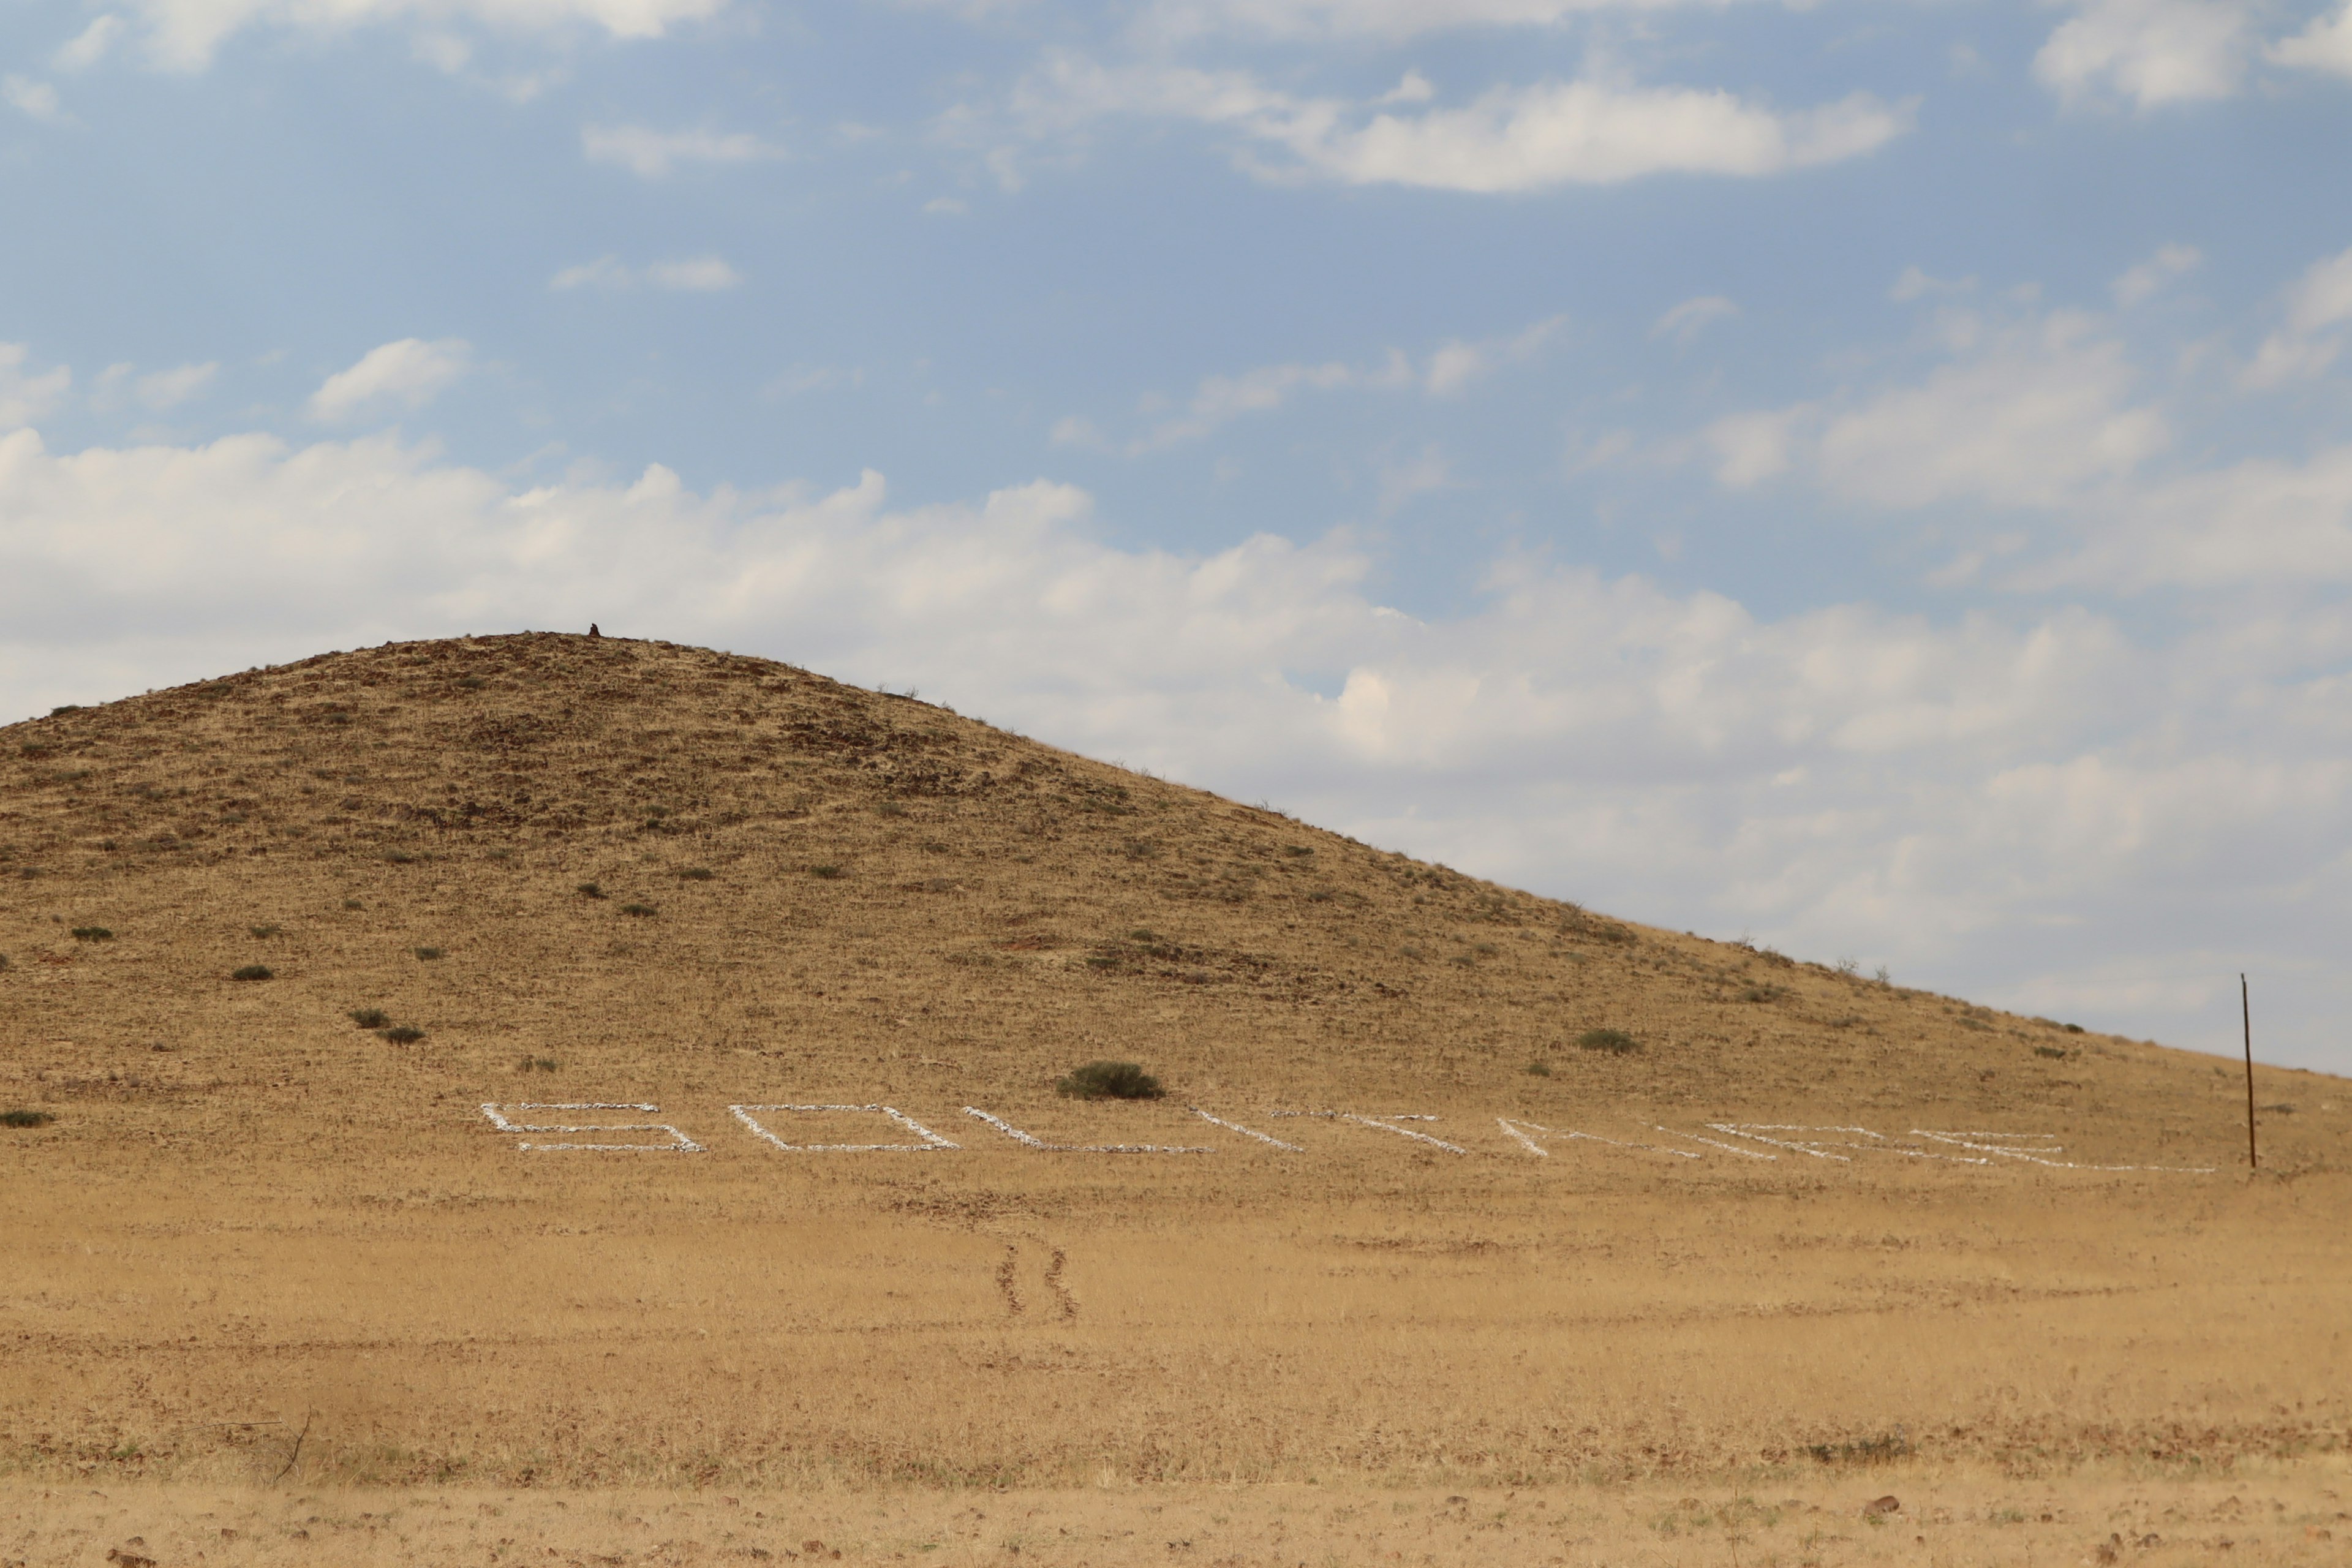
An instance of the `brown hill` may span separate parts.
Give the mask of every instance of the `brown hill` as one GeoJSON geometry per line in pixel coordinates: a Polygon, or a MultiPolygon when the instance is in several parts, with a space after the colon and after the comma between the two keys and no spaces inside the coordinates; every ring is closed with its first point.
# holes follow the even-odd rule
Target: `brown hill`
{"type": "MultiPolygon", "coordinates": [[[[532,635],[385,646],[62,713],[0,731],[0,1167],[12,1265],[0,1279],[0,1475],[254,1482],[1052,1485],[1368,1479],[1449,1489],[1703,1474],[1776,1498],[1855,1466],[1982,1461],[2009,1475],[2112,1460],[2226,1469],[2242,1458],[2334,1451],[2347,1426],[2340,1084],[2265,1070],[2267,1182],[2242,1177],[2243,1086],[2232,1064],[1994,1012],[1768,953],[1616,921],[776,663],[659,644],[532,635]],[[1096,1107],[1055,1099],[1055,1079],[1093,1057],[1140,1061],[1171,1086],[1164,1101],[1096,1107]],[[876,1102],[962,1144],[954,1155],[780,1151],[730,1108],[793,1142],[911,1142],[876,1102]],[[1181,1158],[1038,1152],[964,1114],[968,1106],[1055,1142],[1214,1149],[1181,1158]],[[2042,1135],[2024,1161],[1922,1133],[2042,1135]],[[668,1144],[670,1153],[518,1149],[532,1141],[668,1144]]],[[[337,1561],[472,1562],[509,1539],[399,1535],[364,1501],[337,1513],[337,1561]]],[[[1023,1524],[1024,1562],[1167,1560],[1069,1516],[1070,1540],[1023,1524]]],[[[173,1551],[248,1560],[216,1539],[194,1491],[173,1551]]],[[[572,1550],[653,1552],[583,1510],[572,1550]]],[[[872,1525],[869,1556],[918,1552],[931,1524],[872,1525]]],[[[1532,1561],[1571,1545],[1566,1513],[1527,1523],[1532,1561]]],[[[798,1543],[735,1517],[709,1526],[765,1553],[798,1543]]],[[[1370,1551],[1340,1514],[1328,1537],[1342,1561],[1370,1551]]],[[[1276,1538],[1287,1502],[1244,1510],[1276,1538]]]]}
{"type": "MultiPolygon", "coordinates": [[[[0,950],[12,954],[11,1054],[70,1037],[100,1053],[158,1043],[201,1057],[350,1047],[348,1011],[377,1006],[426,1033],[409,1058],[488,1086],[526,1055],[561,1059],[569,1078],[653,1053],[756,1051],[790,1059],[814,1093],[951,1089],[1035,1087],[1087,1054],[1145,1057],[1176,1086],[1343,1099],[1449,1086],[1573,1104],[1590,1096],[1734,1113],[1818,1105],[1948,1107],[1946,1118],[2092,1104],[2217,1152],[2212,1064],[1721,943],[1625,924],[1017,737],[915,700],[856,689],[777,663],[668,645],[534,633],[334,653],[0,730],[0,950]],[[1633,1037],[1635,1054],[1576,1050],[1579,1036],[1609,1028],[1633,1037]],[[265,988],[229,979],[257,963],[276,975],[265,988]]],[[[53,1077],[87,1080],[111,1058],[45,1057],[53,1077]]]]}

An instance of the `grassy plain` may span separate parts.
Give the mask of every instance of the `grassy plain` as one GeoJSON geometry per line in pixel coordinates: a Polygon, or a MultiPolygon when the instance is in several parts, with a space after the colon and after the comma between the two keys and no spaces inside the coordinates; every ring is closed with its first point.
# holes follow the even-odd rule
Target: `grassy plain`
{"type": "MultiPolygon", "coordinates": [[[[937,1562],[1842,1562],[2200,1561],[2336,1562],[2352,1426],[2347,1085],[2264,1069],[2265,1173],[2242,1171],[2242,1080],[2228,1064],[1601,917],[778,665],[661,645],[541,636],[388,646],[0,730],[0,1103],[56,1119],[0,1132],[9,1265],[0,1282],[0,1561],[279,1562],[720,1561],[762,1552],[937,1562]],[[785,1151],[751,1134],[729,1106],[880,1103],[961,1146],[917,1153],[785,1151]],[[1142,1060],[1171,1084],[1165,1101],[1100,1106],[1055,1100],[1054,1079],[1094,1056],[1142,1060]],[[517,1121],[670,1125],[698,1151],[525,1151],[526,1142],[670,1142],[668,1133],[502,1133],[478,1107],[517,1121]],[[1185,1154],[1035,1151],[963,1113],[969,1105],[1057,1143],[1202,1147],[1185,1154]],[[520,1110],[576,1101],[658,1105],[658,1112],[520,1110]],[[1631,1033],[1634,1053],[1578,1049],[1599,1028],[1631,1033]],[[1283,1110],[1434,1117],[1382,1127],[1283,1110]]],[[[784,1142],[911,1142],[878,1114],[759,1112],[784,1142]]]]}

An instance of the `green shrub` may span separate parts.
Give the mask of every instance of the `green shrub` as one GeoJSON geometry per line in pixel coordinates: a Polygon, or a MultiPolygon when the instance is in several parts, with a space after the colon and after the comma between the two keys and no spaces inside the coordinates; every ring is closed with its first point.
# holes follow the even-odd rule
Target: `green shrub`
{"type": "Polygon", "coordinates": [[[78,940],[95,942],[113,940],[115,934],[110,929],[100,926],[88,926],[72,929],[71,934],[78,940]]]}
{"type": "Polygon", "coordinates": [[[12,1109],[0,1113],[0,1126],[14,1128],[34,1128],[47,1124],[55,1120],[53,1114],[44,1111],[22,1109],[12,1109]]]}
{"type": "Polygon", "coordinates": [[[1164,1092],[1159,1081],[1137,1064],[1097,1059],[1079,1067],[1055,1083],[1055,1090],[1061,1097],[1086,1100],[1141,1100],[1160,1098],[1164,1092]]]}
{"type": "Polygon", "coordinates": [[[1529,1063],[1524,1070],[1529,1075],[1543,1078],[1552,1077],[1552,1068],[1547,1064],[1539,1059],[1529,1063]]]}
{"type": "Polygon", "coordinates": [[[607,897],[597,882],[588,881],[577,885],[576,891],[583,896],[591,900],[602,900],[607,897]]]}
{"type": "Polygon", "coordinates": [[[1581,1049],[1622,1055],[1638,1052],[1641,1045],[1629,1033],[1612,1028],[1598,1028],[1582,1032],[1574,1042],[1581,1049]]]}
{"type": "Polygon", "coordinates": [[[377,1008],[362,1008],[353,1010],[349,1014],[355,1025],[363,1029],[374,1030],[384,1027],[389,1022],[388,1015],[377,1008]]]}
{"type": "Polygon", "coordinates": [[[658,914],[656,907],[639,902],[633,902],[621,905],[621,912],[627,916],[641,918],[650,918],[658,914]]]}
{"type": "Polygon", "coordinates": [[[907,814],[907,809],[903,804],[895,800],[884,800],[877,805],[877,814],[887,818],[896,818],[904,817],[907,814]]]}
{"type": "Polygon", "coordinates": [[[273,924],[249,926],[250,934],[256,939],[266,940],[281,934],[281,927],[273,924]]]}
{"type": "Polygon", "coordinates": [[[231,980],[242,982],[255,982],[267,981],[274,978],[273,973],[268,966],[260,964],[248,964],[235,970],[230,976],[231,980]]]}
{"type": "Polygon", "coordinates": [[[683,879],[698,881],[707,881],[713,879],[714,873],[710,868],[703,867],[693,867],[682,869],[678,874],[683,879]]]}
{"type": "Polygon", "coordinates": [[[839,866],[832,864],[819,864],[811,866],[809,869],[813,876],[824,879],[832,879],[839,878],[843,872],[839,866]]]}
{"type": "Polygon", "coordinates": [[[389,1042],[399,1045],[412,1044],[425,1037],[425,1030],[404,1025],[386,1028],[381,1031],[382,1037],[389,1042]]]}
{"type": "Polygon", "coordinates": [[[82,710],[82,705],[69,703],[53,707],[49,716],[53,718],[63,715],[82,710]]]}
{"type": "Polygon", "coordinates": [[[517,1070],[523,1072],[535,1071],[551,1073],[559,1070],[560,1064],[555,1058],[525,1055],[520,1058],[517,1070]]]}
{"type": "Polygon", "coordinates": [[[2077,1024],[2068,1023],[2061,1026],[2065,1033],[2079,1035],[2085,1032],[2084,1026],[2077,1024]]]}
{"type": "Polygon", "coordinates": [[[420,946],[414,949],[415,956],[421,961],[436,961],[446,956],[445,950],[438,947],[427,946],[420,946]]]}
{"type": "Polygon", "coordinates": [[[402,865],[414,863],[416,857],[404,851],[395,849],[386,851],[383,857],[383,860],[390,864],[402,865]]]}
{"type": "Polygon", "coordinates": [[[347,897],[342,902],[342,907],[347,910],[362,910],[365,906],[362,900],[347,897]]]}
{"type": "Polygon", "coordinates": [[[2065,1048],[2037,1044],[2032,1050],[2037,1057],[2050,1059],[2065,1060],[2070,1054],[2065,1048]]]}

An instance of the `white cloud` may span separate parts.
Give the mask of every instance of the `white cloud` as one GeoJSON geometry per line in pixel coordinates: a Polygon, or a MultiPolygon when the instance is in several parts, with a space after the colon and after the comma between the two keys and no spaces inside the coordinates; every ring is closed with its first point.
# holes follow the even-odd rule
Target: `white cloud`
{"type": "Polygon", "coordinates": [[[1456,340],[1444,344],[1432,353],[1423,378],[1424,390],[1432,396],[1445,397],[1458,395],[1474,382],[1507,364],[1523,363],[1532,358],[1567,325],[1568,317],[1560,314],[1538,322],[1513,334],[1469,342],[1456,340]]]}
{"type": "Polygon", "coordinates": [[[744,279],[725,259],[713,256],[653,263],[646,269],[646,281],[655,288],[677,291],[704,292],[721,291],[738,287],[744,279]]]}
{"type": "Polygon", "coordinates": [[[219,367],[215,361],[200,363],[192,363],[140,376],[135,383],[136,396],[148,407],[160,412],[174,407],[199,394],[215,380],[219,367]]]}
{"type": "Polygon", "coordinates": [[[1245,154],[1244,165],[1270,179],[1323,177],[1350,184],[1389,184],[1489,194],[1529,192],[1569,184],[1608,184],[1667,173],[1763,175],[1864,154],[1908,130],[1912,110],[1862,93],[1814,109],[1781,114],[1716,90],[1620,85],[1590,79],[1491,89],[1465,107],[1372,112],[1339,100],[1297,98],[1262,86],[1248,74],[1154,66],[1113,70],[1075,55],[1057,54],[1017,90],[1014,108],[1035,135],[1051,134],[1109,114],[1134,114],[1185,119],[1228,128],[1287,153],[1290,161],[1267,166],[1245,154]]]}
{"type": "Polygon", "coordinates": [[[2242,84],[2250,47],[2248,10],[2236,0],[2087,0],[2075,16],[2057,28],[2034,58],[2036,78],[2071,101],[2113,94],[2130,100],[2139,110],[2231,96],[2242,84]]]}
{"type": "Polygon", "coordinates": [[[1580,17],[1612,10],[1661,10],[1685,5],[1715,5],[1718,0],[1157,0],[1146,12],[1143,27],[1150,34],[1175,38],[1211,33],[1236,33],[1303,39],[1366,37],[1396,40],[1443,31],[1556,26],[1580,17]]]}
{"type": "Polygon", "coordinates": [[[944,197],[932,198],[924,204],[921,210],[924,214],[933,216],[961,216],[968,211],[968,204],[959,198],[944,197]]]}
{"type": "Polygon", "coordinates": [[[326,421],[344,421],[388,403],[417,409],[463,376],[469,367],[470,348],[464,341],[451,339],[430,342],[410,338],[380,345],[346,370],[329,375],[309,402],[311,417],[326,421]]]}
{"type": "Polygon", "coordinates": [[[0,100],[35,120],[48,123],[59,123],[65,119],[60,98],[53,85],[11,74],[0,78],[0,100]]]}
{"type": "Polygon", "coordinates": [[[2341,344],[2336,330],[2352,321],[2352,248],[2314,264],[2287,292],[2285,318],[2281,329],[2268,335],[2241,378],[2242,384],[2257,390],[2317,375],[2332,363],[2341,344]]]}
{"type": "Polygon", "coordinates": [[[650,180],[667,176],[682,164],[740,164],[782,156],[781,151],[749,132],[721,132],[703,128],[662,132],[644,126],[624,125],[610,127],[584,126],[582,134],[583,154],[592,162],[617,165],[650,180]]]}
{"type": "Polygon", "coordinates": [[[1973,276],[1957,279],[1942,279],[1930,275],[1916,265],[1906,267],[1889,291],[1889,299],[1901,304],[1931,296],[1957,296],[1974,292],[1978,280],[1973,276]]]}
{"type": "Polygon", "coordinates": [[[1453,483],[1452,466],[1439,447],[1433,444],[1424,447],[1418,456],[1406,461],[1384,461],[1380,465],[1378,510],[1382,517],[1392,516],[1419,496],[1444,490],[1453,483]]]}
{"type": "MultiPolygon", "coordinates": [[[[1719,595],[1506,560],[1461,614],[1426,621],[1384,607],[1366,591],[1375,563],[1346,541],[1260,537],[1206,556],[1105,544],[1082,491],[1041,479],[969,503],[892,508],[877,475],[836,493],[696,494],[657,466],[633,482],[523,488],[383,438],[294,447],[270,437],[58,455],[27,430],[0,441],[0,711],[19,712],[362,642],[533,626],[647,635],[787,656],[865,684],[887,679],[1060,743],[1282,806],[1360,837],[1634,916],[1890,963],[1900,976],[2014,995],[2072,995],[2126,962],[2194,974],[2242,965],[2210,945],[2217,910],[2241,943],[2310,981],[2273,1016],[2282,1048],[2343,1055],[2333,1022],[2347,1001],[2331,949],[2352,913],[2352,708],[2340,669],[2352,650],[2341,616],[2273,615],[2151,646],[2078,607],[1939,621],[1845,605],[1768,619],[1719,595]],[[1284,677],[1296,668],[1342,672],[1340,695],[1325,699],[1284,677]]],[[[2141,1004],[2104,980],[2105,1023],[2183,1038],[2196,999],[2141,1004]]],[[[2326,483],[2352,491],[2352,457],[2326,483]]]]}
{"type": "Polygon", "coordinates": [[[649,287],[674,291],[704,292],[721,291],[740,286],[744,279],[730,263],[715,256],[650,263],[641,273],[609,255],[588,263],[562,268],[551,279],[549,288],[561,291],[593,288],[610,291],[632,289],[641,282],[649,287]]]}
{"type": "Polygon", "coordinates": [[[1654,325],[1650,334],[1653,338],[1672,337],[1679,343],[1687,343],[1712,323],[1737,317],[1740,312],[1736,303],[1720,294],[1688,299],[1666,310],[1654,325]]]}
{"type": "Polygon", "coordinates": [[[142,0],[128,8],[142,19],[148,55],[166,69],[204,70],[225,40],[247,28],[275,27],[324,34],[344,33],[359,26],[401,21],[422,21],[440,26],[457,21],[508,33],[548,33],[589,26],[618,38],[656,38],[677,26],[714,16],[726,0],[142,0]]]}
{"type": "Polygon", "coordinates": [[[102,60],[124,29],[121,16],[107,13],[95,18],[79,34],[58,49],[51,58],[52,68],[59,70],[76,72],[87,69],[102,60]]]}
{"type": "MultiPolygon", "coordinates": [[[[2098,335],[2088,317],[2064,312],[1984,334],[1965,352],[1917,385],[1885,391],[1828,421],[1818,444],[1819,470],[1829,488],[1852,499],[1880,506],[1915,507],[1962,497],[2011,505],[2052,506],[2096,483],[2126,476],[2169,443],[2164,416],[2151,408],[2128,405],[2135,375],[2120,344],[2098,335]]],[[[1978,330],[1955,324],[1964,337],[1978,330]]]]}
{"type": "Polygon", "coordinates": [[[1367,384],[1368,377],[1349,365],[1336,362],[1317,365],[1288,363],[1262,366],[1234,375],[1214,375],[1203,379],[1182,416],[1163,422],[1134,445],[1135,451],[1152,450],[1199,438],[1237,417],[1276,410],[1301,390],[1325,391],[1367,384]]]}
{"type": "Polygon", "coordinates": [[[562,268],[551,279],[549,288],[557,290],[569,290],[586,288],[616,289],[633,287],[636,279],[633,270],[613,256],[605,256],[593,261],[562,268]]]}
{"type": "Polygon", "coordinates": [[[1715,458],[1717,481],[1729,489],[1746,489],[1788,471],[1792,465],[1792,450],[1799,430],[1814,417],[1811,408],[1801,406],[1787,410],[1745,413],[1721,418],[1707,428],[1704,437],[1715,458]]]}
{"type": "Polygon", "coordinates": [[[2201,264],[2202,255],[2195,247],[2168,242],[2148,259],[2128,269],[2116,280],[2111,289],[2118,306],[2128,308],[2140,304],[2201,264]]]}
{"type": "Polygon", "coordinates": [[[0,342],[0,432],[32,424],[58,406],[70,388],[72,378],[69,367],[59,365],[37,374],[29,371],[29,348],[23,344],[0,342]]]}
{"type": "Polygon", "coordinates": [[[2086,539],[2081,548],[2025,578],[2028,587],[2086,584],[2127,592],[2159,586],[2212,589],[2258,584],[2274,588],[2352,584],[2352,446],[2336,446],[2299,461],[2254,459],[2135,488],[2088,510],[2083,519],[2086,539]]]}
{"type": "Polygon", "coordinates": [[[2352,78],[2352,0],[2332,16],[2315,17],[2301,33],[2269,46],[2265,56],[2274,63],[2352,78]]]}
{"type": "MultiPolygon", "coordinates": [[[[1130,455],[1160,450],[1203,437],[1238,418],[1278,411],[1301,394],[1345,391],[1409,392],[1416,388],[1431,398],[1460,396],[1472,384],[1507,366],[1532,359],[1566,327],[1569,319],[1564,314],[1542,320],[1517,331],[1485,339],[1451,341],[1436,348],[1418,367],[1412,357],[1394,348],[1377,363],[1360,366],[1343,362],[1276,363],[1203,378],[1185,405],[1127,445],[1130,455]]],[[[1091,421],[1072,416],[1055,426],[1053,439],[1064,445],[1100,445],[1103,439],[1091,421]]],[[[1156,395],[1144,400],[1143,413],[1160,416],[1168,405],[1156,395]]]]}

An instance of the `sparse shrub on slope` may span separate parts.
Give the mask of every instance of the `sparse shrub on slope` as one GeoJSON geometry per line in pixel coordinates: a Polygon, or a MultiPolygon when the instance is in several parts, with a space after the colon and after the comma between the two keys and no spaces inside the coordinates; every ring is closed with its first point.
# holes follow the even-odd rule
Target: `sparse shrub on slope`
{"type": "Polygon", "coordinates": [[[1581,1049],[1620,1055],[1635,1053],[1642,1049],[1639,1042],[1627,1032],[1612,1028],[1598,1028],[1585,1031],[1577,1037],[1575,1044],[1581,1049]]]}
{"type": "Polygon", "coordinates": [[[1142,1100],[1160,1098],[1164,1092],[1158,1079],[1144,1071],[1139,1064],[1097,1059],[1077,1068],[1055,1083],[1056,1093],[1063,1097],[1086,1100],[1142,1100]]]}
{"type": "Polygon", "coordinates": [[[37,1128],[54,1121],[53,1114],[44,1111],[22,1109],[12,1109],[0,1113],[0,1127],[17,1128],[37,1128]]]}
{"type": "Polygon", "coordinates": [[[247,982],[261,982],[274,978],[273,973],[268,966],[260,964],[248,964],[233,971],[230,976],[233,981],[247,982]]]}

